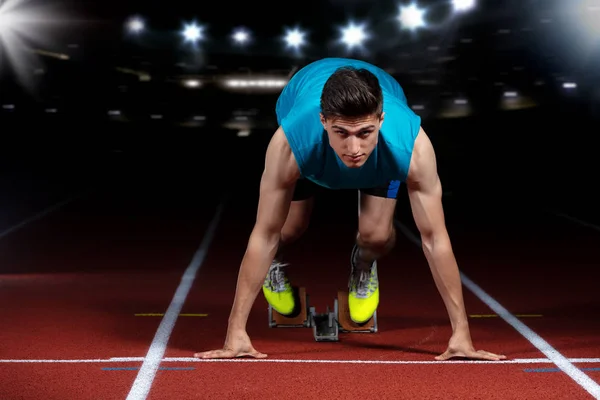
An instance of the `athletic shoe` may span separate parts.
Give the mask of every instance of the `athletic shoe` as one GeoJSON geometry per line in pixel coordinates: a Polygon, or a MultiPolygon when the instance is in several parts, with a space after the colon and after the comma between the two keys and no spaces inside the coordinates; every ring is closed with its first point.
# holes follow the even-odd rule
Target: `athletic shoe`
{"type": "Polygon", "coordinates": [[[272,308],[282,315],[289,315],[293,313],[295,308],[295,300],[292,286],[290,284],[284,269],[289,265],[277,261],[273,261],[270,267],[262,287],[265,298],[272,308]]]}
{"type": "Polygon", "coordinates": [[[354,263],[355,254],[359,248],[355,245],[352,251],[351,260],[351,272],[349,282],[349,290],[348,305],[351,319],[356,323],[361,324],[366,322],[374,315],[379,303],[379,286],[377,270],[377,263],[375,260],[370,268],[366,270],[357,268],[354,263]]]}

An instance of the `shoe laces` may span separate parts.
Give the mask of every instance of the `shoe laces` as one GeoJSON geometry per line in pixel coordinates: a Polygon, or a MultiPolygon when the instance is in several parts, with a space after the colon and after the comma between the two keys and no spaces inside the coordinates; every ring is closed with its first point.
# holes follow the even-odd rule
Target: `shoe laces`
{"type": "Polygon", "coordinates": [[[269,272],[269,277],[270,285],[273,291],[278,292],[285,291],[287,284],[287,278],[285,272],[285,268],[289,264],[278,262],[274,262],[271,266],[269,272]]]}
{"type": "Polygon", "coordinates": [[[371,278],[373,266],[369,269],[362,269],[354,268],[352,275],[351,287],[356,293],[358,297],[366,297],[372,289],[371,286],[371,278]]]}

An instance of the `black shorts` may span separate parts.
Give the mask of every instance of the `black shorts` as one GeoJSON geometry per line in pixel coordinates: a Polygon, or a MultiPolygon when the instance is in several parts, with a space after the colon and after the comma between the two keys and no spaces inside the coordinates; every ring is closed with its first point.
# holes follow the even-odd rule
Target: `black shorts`
{"type": "MultiPolygon", "coordinates": [[[[311,198],[319,191],[326,189],[307,179],[301,178],[296,183],[294,194],[292,200],[295,201],[305,200],[311,198]]],[[[388,184],[376,187],[359,189],[361,192],[367,194],[378,197],[397,199],[401,182],[398,180],[393,180],[388,182],[388,184]]]]}

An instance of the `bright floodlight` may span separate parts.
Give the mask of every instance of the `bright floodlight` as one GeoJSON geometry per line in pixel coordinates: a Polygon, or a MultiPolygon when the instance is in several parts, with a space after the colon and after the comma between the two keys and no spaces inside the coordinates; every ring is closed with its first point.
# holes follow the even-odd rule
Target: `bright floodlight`
{"type": "Polygon", "coordinates": [[[250,36],[249,32],[244,29],[240,28],[240,29],[235,30],[232,36],[235,42],[240,43],[238,44],[243,44],[249,41],[250,37],[250,36]]]}
{"type": "Polygon", "coordinates": [[[144,22],[141,18],[137,17],[132,17],[127,23],[127,28],[130,32],[135,33],[139,33],[144,30],[145,26],[144,22]]]}
{"type": "Polygon", "coordinates": [[[596,0],[588,0],[580,7],[581,13],[581,20],[578,22],[583,25],[591,34],[595,36],[600,35],[600,1],[596,0]]]}
{"type": "Polygon", "coordinates": [[[198,80],[194,79],[191,79],[184,81],[184,86],[188,87],[189,88],[197,88],[201,86],[201,82],[198,80]]]}
{"type": "Polygon", "coordinates": [[[360,47],[365,39],[369,38],[365,30],[364,25],[355,25],[354,23],[350,23],[347,27],[341,29],[342,33],[342,40],[347,46],[350,49],[354,47],[360,47]]]}
{"type": "Polygon", "coordinates": [[[474,7],[475,5],[475,0],[453,0],[453,6],[455,11],[465,11],[470,9],[474,7]]]}
{"type": "Polygon", "coordinates": [[[298,48],[304,44],[305,42],[305,34],[302,32],[297,28],[291,30],[287,30],[284,39],[285,40],[288,47],[298,48]]]}
{"type": "MultiPolygon", "coordinates": [[[[34,56],[31,50],[41,45],[44,46],[51,45],[52,39],[46,30],[47,26],[58,24],[59,14],[47,5],[42,6],[23,0],[5,0],[0,2],[0,67],[4,67],[6,62],[12,66],[22,83],[30,85],[29,77],[34,56]]],[[[60,58],[67,57],[62,54],[60,58]]]]}
{"type": "Polygon", "coordinates": [[[400,6],[400,13],[398,19],[400,22],[403,29],[407,29],[412,30],[426,26],[423,17],[426,10],[418,8],[414,3],[408,6],[400,6]]]}
{"type": "Polygon", "coordinates": [[[9,22],[8,17],[2,14],[2,9],[0,8],[0,33],[7,29],[9,22]]]}
{"type": "Polygon", "coordinates": [[[194,23],[192,23],[185,26],[183,31],[183,35],[186,41],[195,42],[200,41],[203,37],[203,27],[200,26],[194,23]]]}

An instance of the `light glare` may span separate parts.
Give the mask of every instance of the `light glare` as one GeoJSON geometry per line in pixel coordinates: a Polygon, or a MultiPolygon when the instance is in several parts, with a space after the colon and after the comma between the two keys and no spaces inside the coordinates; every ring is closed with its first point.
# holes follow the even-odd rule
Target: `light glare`
{"type": "Polygon", "coordinates": [[[349,23],[349,25],[341,30],[342,32],[342,41],[350,48],[361,46],[364,40],[368,39],[368,36],[365,29],[364,24],[360,25],[356,25],[353,23],[349,23]]]}
{"type": "Polygon", "coordinates": [[[475,5],[475,0],[453,0],[453,4],[454,10],[458,12],[461,11],[466,11],[474,7],[475,5]]]}
{"type": "Polygon", "coordinates": [[[138,17],[134,17],[128,21],[127,26],[128,30],[133,33],[139,33],[145,29],[145,25],[144,21],[140,18],[138,17]]]}
{"type": "Polygon", "coordinates": [[[203,28],[195,23],[192,23],[185,26],[183,31],[183,35],[186,41],[195,42],[201,40],[203,37],[203,28]]]}
{"type": "Polygon", "coordinates": [[[249,41],[250,37],[250,36],[249,32],[243,29],[239,29],[235,31],[234,32],[232,36],[235,42],[242,44],[243,44],[249,41]]]}
{"type": "Polygon", "coordinates": [[[287,30],[284,38],[288,47],[291,47],[298,48],[304,44],[305,42],[305,34],[298,29],[299,28],[295,28],[291,30],[287,30]]]}
{"type": "Polygon", "coordinates": [[[414,3],[408,6],[400,6],[400,13],[398,19],[400,22],[403,29],[407,29],[412,30],[425,26],[424,17],[425,10],[418,8],[414,3]]]}

